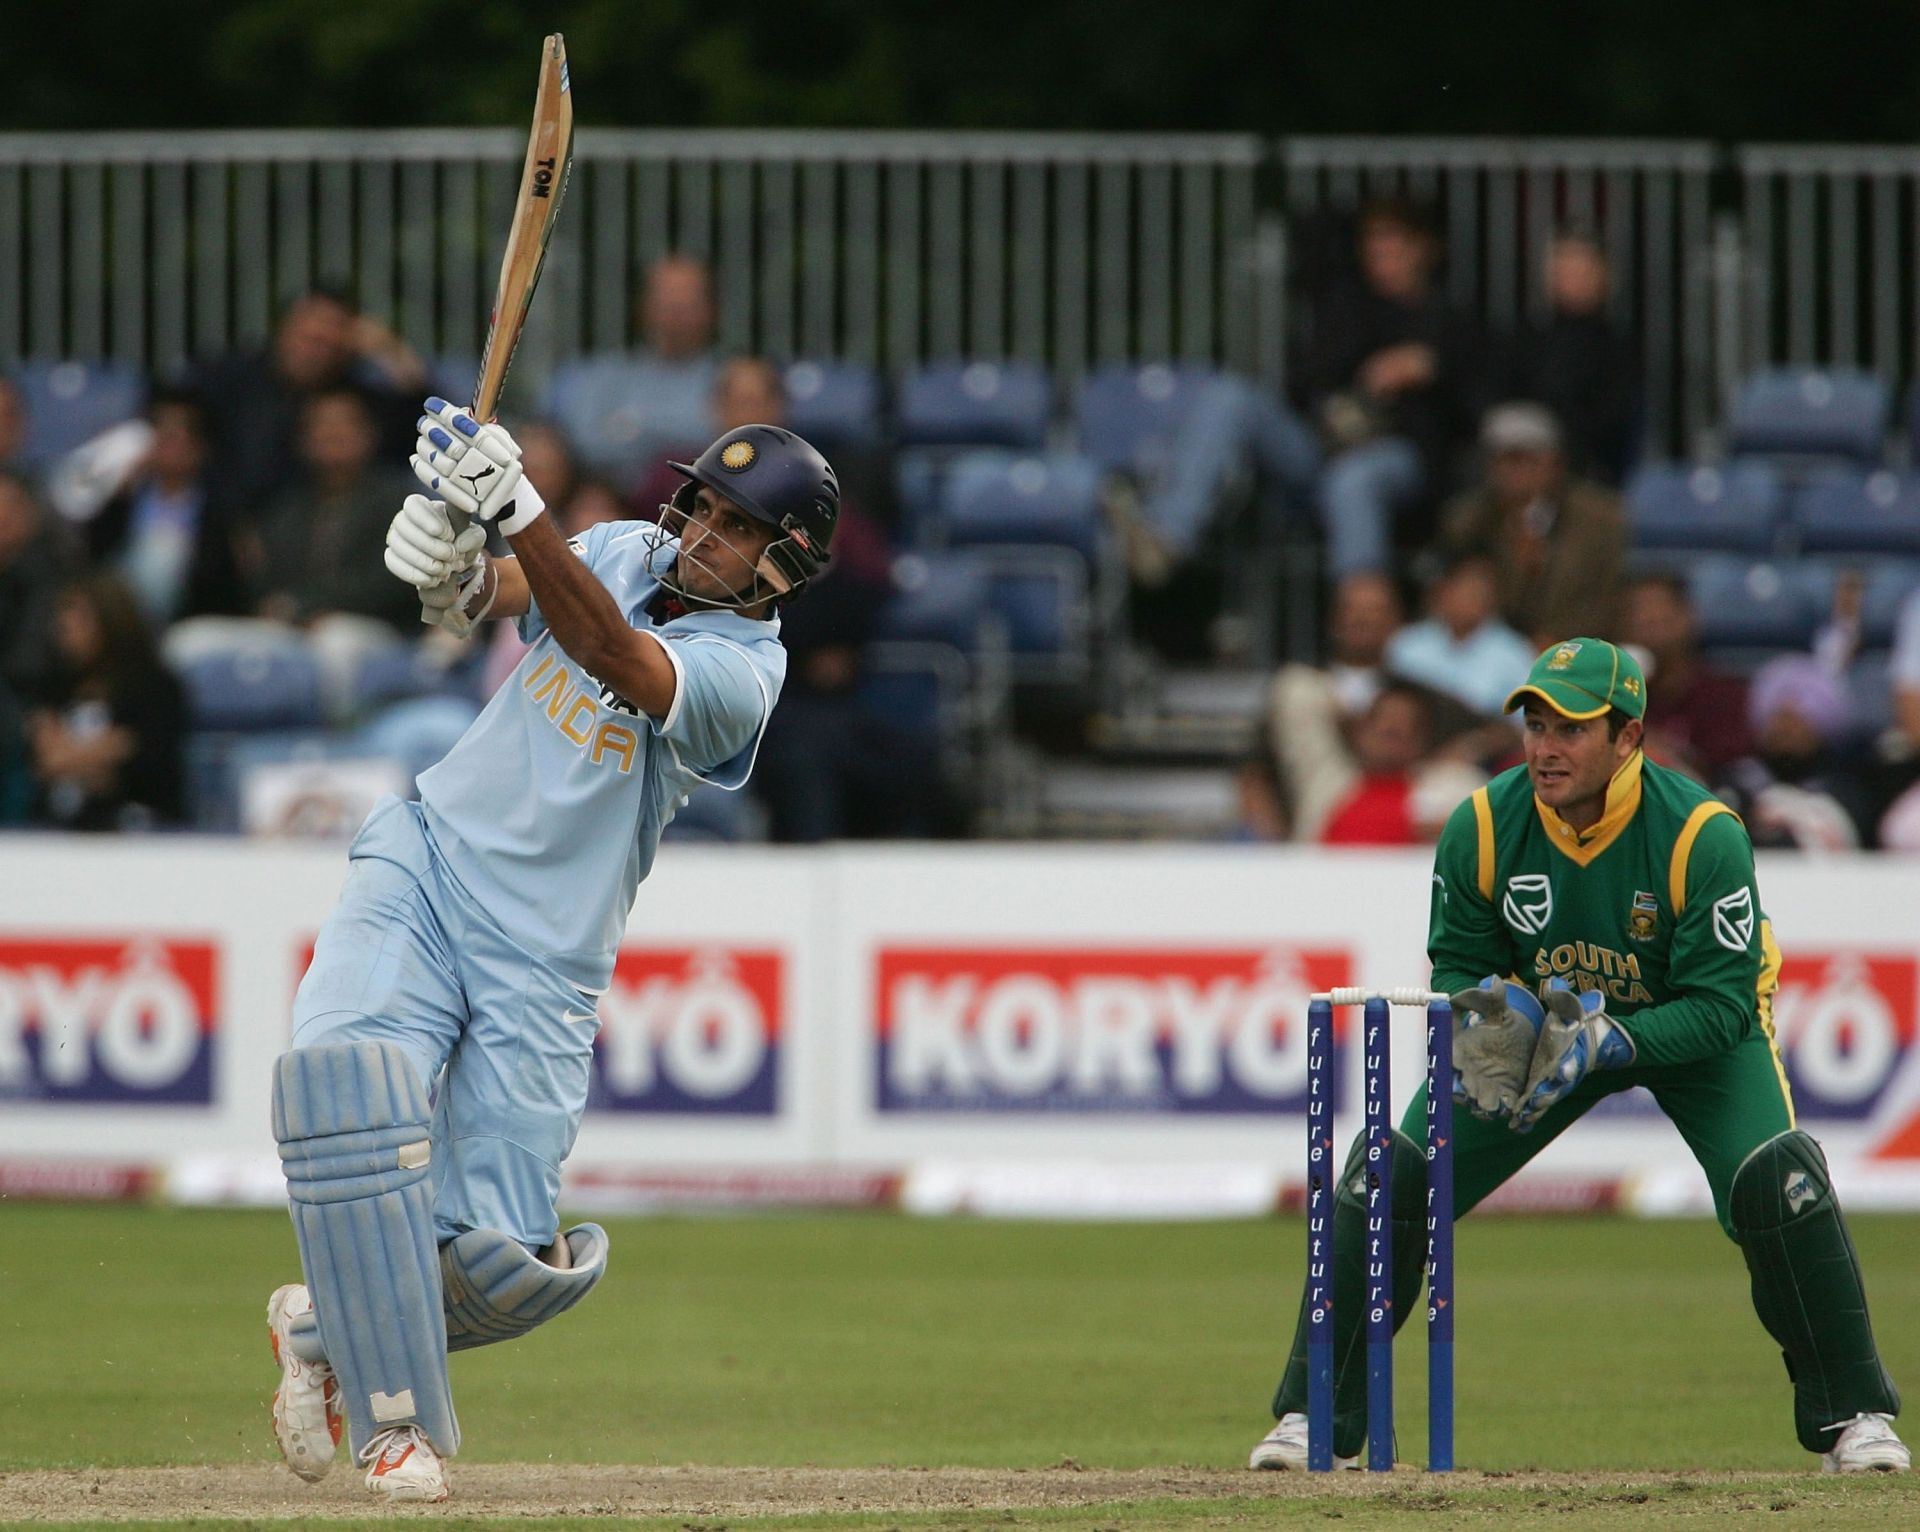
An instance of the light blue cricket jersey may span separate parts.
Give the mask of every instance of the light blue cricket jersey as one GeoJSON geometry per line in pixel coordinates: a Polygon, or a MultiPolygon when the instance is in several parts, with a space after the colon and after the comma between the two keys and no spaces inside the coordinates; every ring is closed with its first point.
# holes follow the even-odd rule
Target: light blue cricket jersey
{"type": "Polygon", "coordinates": [[[787,668],[777,618],[762,621],[726,611],[697,611],[657,624],[646,610],[661,588],[652,570],[667,568],[675,544],[652,522],[598,524],[570,544],[611,594],[631,626],[659,634],[679,676],[675,699],[666,719],[654,721],[589,675],[561,649],[534,605],[518,626],[532,647],[449,754],[418,779],[427,827],[450,870],[511,938],[553,962],[572,982],[594,991],[605,988],[638,886],[651,869],[661,831],[692,790],[704,783],[736,791],[747,779],[787,668]]]}

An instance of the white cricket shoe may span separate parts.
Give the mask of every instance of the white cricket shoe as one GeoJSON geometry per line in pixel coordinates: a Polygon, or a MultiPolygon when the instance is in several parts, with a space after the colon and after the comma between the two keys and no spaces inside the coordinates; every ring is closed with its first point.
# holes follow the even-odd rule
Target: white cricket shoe
{"type": "Polygon", "coordinates": [[[290,1338],[293,1321],[312,1312],[311,1296],[305,1285],[289,1284],[276,1289],[270,1298],[267,1313],[272,1351],[281,1372],[281,1384],[272,1397],[271,1417],[277,1444],[286,1464],[295,1475],[307,1482],[319,1481],[330,1469],[344,1425],[335,1373],[327,1362],[306,1362],[295,1353],[290,1338]]]}
{"type": "Polygon", "coordinates": [[[376,1434],[361,1454],[361,1461],[368,1464],[365,1484],[371,1490],[395,1502],[442,1502],[449,1498],[450,1489],[444,1461],[418,1425],[391,1427],[376,1434]]]}
{"type": "MultiPolygon", "coordinates": [[[[1303,1412],[1291,1412],[1282,1416],[1273,1428],[1254,1448],[1249,1460],[1249,1467],[1254,1469],[1306,1471],[1308,1467],[1308,1419],[1303,1412]]],[[[1348,1469],[1357,1467],[1358,1457],[1334,1456],[1332,1465],[1337,1469],[1348,1469]]]]}
{"type": "Polygon", "coordinates": [[[1878,1413],[1861,1413],[1846,1423],[1832,1449],[1822,1455],[1823,1472],[1831,1473],[1892,1472],[1910,1470],[1911,1454],[1892,1429],[1890,1416],[1878,1413]]]}

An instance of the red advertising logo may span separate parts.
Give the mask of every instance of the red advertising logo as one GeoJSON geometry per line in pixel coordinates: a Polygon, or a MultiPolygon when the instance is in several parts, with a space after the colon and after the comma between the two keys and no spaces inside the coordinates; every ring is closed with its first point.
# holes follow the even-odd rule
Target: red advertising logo
{"type": "Polygon", "coordinates": [[[210,1103],[213,1039],[218,1013],[215,946],[206,942],[143,937],[77,940],[38,938],[0,941],[0,1099],[55,1102],[210,1103]]]}
{"type": "Polygon", "coordinates": [[[626,946],[619,953],[611,987],[599,1002],[600,1031],[595,1046],[595,1075],[591,1103],[596,1108],[627,1113],[772,1115],[778,1111],[777,1090],[785,959],[778,949],[656,948],[626,946]]]}
{"type": "Polygon", "coordinates": [[[1350,951],[1280,946],[1158,950],[1050,948],[883,949],[876,958],[877,1104],[882,1112],[1000,1111],[1285,1113],[1303,1109],[1306,1085],[1305,1022],[1311,992],[1353,982],[1350,951]]]}
{"type": "Polygon", "coordinates": [[[1913,1045],[1916,1025],[1916,992],[1920,987],[1920,961],[1910,954],[1817,951],[1796,950],[1787,956],[1774,1006],[1775,1035],[1785,1059],[1798,1114],[1811,1119],[1864,1119],[1874,1112],[1913,1045]]]}

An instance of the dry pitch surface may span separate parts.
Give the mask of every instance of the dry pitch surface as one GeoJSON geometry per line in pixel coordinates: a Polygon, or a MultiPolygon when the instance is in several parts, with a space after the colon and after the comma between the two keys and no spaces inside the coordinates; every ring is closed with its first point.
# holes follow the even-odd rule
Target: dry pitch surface
{"type": "MultiPolygon", "coordinates": [[[[895,1518],[936,1526],[1007,1525],[1027,1520],[1113,1529],[1113,1524],[1217,1526],[1338,1519],[1348,1526],[1434,1525],[1434,1518],[1559,1526],[1769,1523],[1773,1526],[1901,1526],[1920,1509],[1914,1481],[1883,1478],[1845,1480],[1742,1473],[1621,1475],[1459,1473],[1440,1480],[1408,1467],[1390,1477],[1347,1473],[1329,1477],[1190,1468],[1114,1470],[1064,1466],[1039,1470],[647,1467],[604,1465],[475,1464],[455,1467],[455,1498],[445,1507],[408,1507],[412,1514],[461,1519],[629,1519],[714,1527],[761,1518],[851,1519],[884,1528],[895,1518]]],[[[320,1485],[302,1485],[277,1466],[233,1466],[20,1471],[0,1475],[0,1520],[75,1523],[386,1519],[397,1513],[366,1494],[357,1475],[339,1469],[320,1485]]]]}

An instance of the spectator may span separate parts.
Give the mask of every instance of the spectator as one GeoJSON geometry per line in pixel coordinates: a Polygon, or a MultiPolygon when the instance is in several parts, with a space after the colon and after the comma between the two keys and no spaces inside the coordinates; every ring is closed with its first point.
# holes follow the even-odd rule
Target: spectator
{"type": "Polygon", "coordinates": [[[1317,308],[1305,365],[1304,392],[1334,455],[1321,480],[1320,497],[1332,574],[1388,569],[1397,522],[1406,531],[1410,512],[1442,493],[1452,479],[1454,459],[1481,410],[1480,338],[1471,322],[1447,303],[1433,283],[1441,249],[1425,219],[1399,203],[1378,203],[1363,212],[1359,225],[1360,284],[1327,297],[1317,308]]]}
{"type": "Polygon", "coordinates": [[[59,599],[55,625],[59,670],[41,708],[28,721],[33,769],[38,785],[36,819],[53,827],[94,831],[143,828],[183,818],[183,748],[187,715],[181,689],[162,661],[132,592],[113,575],[93,574],[66,585],[59,599]]]}
{"type": "Polygon", "coordinates": [[[1702,658],[1698,645],[1696,615],[1684,580],[1674,575],[1647,575],[1636,580],[1626,589],[1622,641],[1640,651],[1649,682],[1644,748],[1651,759],[1687,772],[1707,784],[1721,780],[1730,766],[1753,749],[1747,725],[1747,684],[1742,678],[1717,670],[1702,658]]]}
{"type": "Polygon", "coordinates": [[[1480,433],[1486,468],[1482,483],[1452,500],[1441,515],[1440,545],[1449,552],[1479,551],[1494,559],[1500,613],[1507,624],[1527,637],[1535,652],[1576,635],[1609,636],[1616,629],[1618,592],[1626,541],[1626,523],[1618,500],[1610,490],[1568,475],[1557,424],[1544,407],[1516,402],[1489,410],[1480,433]]]}
{"type": "Polygon", "coordinates": [[[1108,503],[1122,530],[1131,576],[1140,587],[1155,589],[1195,557],[1240,488],[1249,487],[1260,509],[1261,542],[1270,545],[1294,508],[1311,509],[1322,464],[1321,448],[1311,428],[1279,396],[1244,378],[1222,374],[1201,384],[1172,432],[1162,469],[1146,484],[1124,478],[1108,487],[1108,503]]]}
{"type": "MultiPolygon", "coordinates": [[[[891,588],[891,556],[884,535],[850,499],[841,499],[832,563],[808,588],[807,599],[781,612],[781,638],[788,657],[787,680],[761,746],[753,789],[768,807],[774,841],[814,842],[851,836],[928,835],[940,828],[938,741],[908,737],[871,713],[858,694],[865,671],[864,649],[891,588]]],[[[764,360],[739,357],[715,371],[708,415],[696,433],[719,434],[746,423],[784,425],[788,410],[780,373],[764,360]]],[[[639,494],[649,513],[672,498],[685,478],[670,469],[648,477],[639,494]]]]}
{"type": "Polygon", "coordinates": [[[564,506],[571,495],[579,478],[580,470],[573,444],[561,427],[549,421],[530,421],[512,428],[522,450],[522,468],[526,479],[534,485],[550,508],[564,506]]]}
{"type": "Polygon", "coordinates": [[[1633,435],[1637,407],[1638,363],[1631,339],[1608,315],[1612,276],[1606,256],[1592,236],[1563,231],[1549,247],[1546,272],[1547,318],[1523,329],[1516,341],[1512,382],[1513,396],[1537,401],[1552,411],[1564,430],[1568,458],[1576,472],[1606,484],[1620,484],[1635,454],[1633,435]]]}
{"type": "Polygon", "coordinates": [[[1827,662],[1810,655],[1784,655],[1769,661],[1756,674],[1749,696],[1748,720],[1755,742],[1754,753],[1732,766],[1721,794],[1741,813],[1756,847],[1828,852],[1858,849],[1871,822],[1865,791],[1842,749],[1852,723],[1850,702],[1843,679],[1827,662]]]}
{"type": "Polygon", "coordinates": [[[59,590],[78,563],[66,531],[47,514],[23,477],[0,469],[0,687],[21,698],[38,695],[52,678],[56,666],[54,613],[59,590]]]}
{"type": "MultiPolygon", "coordinates": [[[[769,361],[755,357],[736,357],[722,364],[715,370],[706,423],[699,440],[705,442],[745,424],[783,424],[787,414],[785,388],[780,373],[769,361]]],[[[686,480],[662,458],[638,481],[632,500],[641,517],[651,520],[686,480]]],[[[698,446],[679,456],[688,461],[699,450],[698,446]]]]}
{"type": "Polygon", "coordinates": [[[47,691],[55,672],[55,612],[58,593],[73,566],[72,552],[60,528],[39,504],[25,478],[0,468],[0,824],[19,823],[27,817],[34,792],[27,751],[26,717],[28,705],[47,691]]]}
{"type": "Polygon", "coordinates": [[[150,401],[145,415],[153,433],[152,443],[129,483],[83,526],[89,554],[96,564],[113,569],[132,589],[148,622],[160,629],[180,617],[245,612],[250,606],[240,571],[231,516],[208,474],[208,423],[204,405],[191,394],[159,390],[150,401]]]}
{"type": "Polygon", "coordinates": [[[711,276],[705,263],[685,254],[670,254],[654,262],[647,272],[637,309],[644,344],[638,353],[592,358],[574,367],[564,397],[556,395],[557,410],[587,463],[624,486],[638,484],[668,455],[690,455],[711,439],[709,408],[717,364],[712,351],[715,314],[711,276]]]}
{"type": "Polygon", "coordinates": [[[522,447],[522,467],[527,478],[539,489],[561,529],[571,538],[602,522],[633,518],[634,512],[609,480],[583,474],[572,444],[561,429],[549,423],[531,423],[515,430],[522,447]]]}
{"type": "Polygon", "coordinates": [[[1893,718],[1887,747],[1889,753],[1910,760],[1920,757],[1920,589],[1916,589],[1904,602],[1898,618],[1890,664],[1890,682],[1892,690],[1893,718]]]}
{"type": "Polygon", "coordinates": [[[1384,684],[1384,656],[1390,640],[1405,618],[1393,581],[1380,574],[1358,573],[1347,577],[1338,584],[1329,622],[1329,662],[1323,669],[1296,663],[1281,668],[1271,687],[1266,732],[1296,839],[1313,840],[1348,783],[1352,769],[1351,733],[1384,684]]]}
{"type": "Polygon", "coordinates": [[[282,313],[266,350],[238,353],[209,364],[195,376],[196,391],[206,399],[213,428],[213,479],[242,522],[252,521],[278,495],[292,487],[299,473],[296,444],[304,405],[312,396],[351,384],[362,390],[375,425],[378,449],[385,460],[404,463],[412,448],[421,399],[427,391],[426,371],[419,358],[393,332],[335,292],[315,289],[292,301],[282,313]]]}
{"type": "Polygon", "coordinates": [[[409,473],[375,467],[378,437],[372,411],[356,389],[340,386],[312,394],[303,408],[296,451],[300,478],[267,512],[261,528],[258,579],[261,615],[304,624],[339,613],[374,620],[411,637],[419,630],[417,593],[387,572],[382,557],[388,524],[406,496],[418,489],[409,473]]]}
{"type": "Polygon", "coordinates": [[[1385,662],[1390,673],[1452,698],[1483,718],[1497,718],[1512,689],[1523,682],[1538,650],[1498,618],[1495,562],[1487,555],[1471,552],[1457,556],[1428,589],[1428,618],[1399,630],[1386,647],[1385,662]]]}
{"type": "Polygon", "coordinates": [[[1432,756],[1436,724],[1430,695],[1421,688],[1397,681],[1388,683],[1375,698],[1355,729],[1352,771],[1317,838],[1327,845],[1408,845],[1434,840],[1451,809],[1485,779],[1483,775],[1455,762],[1432,756]]]}

